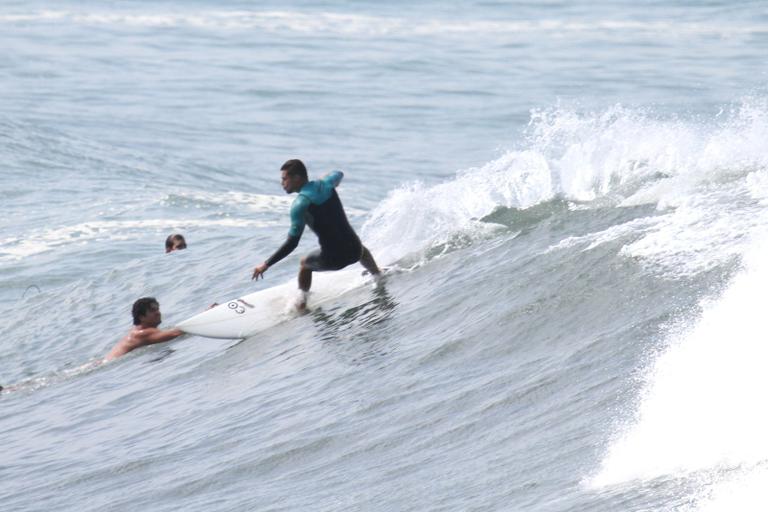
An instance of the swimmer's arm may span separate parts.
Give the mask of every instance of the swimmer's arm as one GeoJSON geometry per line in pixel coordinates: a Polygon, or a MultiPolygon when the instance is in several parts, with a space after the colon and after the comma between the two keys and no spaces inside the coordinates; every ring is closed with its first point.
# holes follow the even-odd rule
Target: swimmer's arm
{"type": "Polygon", "coordinates": [[[148,328],[134,333],[134,335],[123,339],[108,353],[104,360],[107,361],[120,357],[137,348],[147,345],[171,341],[185,333],[179,329],[162,330],[154,328],[148,328]]]}
{"type": "Polygon", "coordinates": [[[117,343],[107,355],[105,356],[104,361],[106,362],[122,356],[132,350],[127,342],[123,340],[117,343]]]}
{"type": "Polygon", "coordinates": [[[184,332],[176,328],[166,330],[162,330],[154,328],[140,330],[139,337],[142,341],[138,346],[160,343],[170,341],[184,334],[184,332]]]}

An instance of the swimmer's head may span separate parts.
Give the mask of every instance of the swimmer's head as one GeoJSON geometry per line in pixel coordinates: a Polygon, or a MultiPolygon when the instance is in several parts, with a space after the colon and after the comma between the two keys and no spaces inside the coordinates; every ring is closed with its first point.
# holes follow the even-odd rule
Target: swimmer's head
{"type": "Polygon", "coordinates": [[[186,249],[187,247],[186,242],[182,234],[173,234],[169,235],[165,242],[165,252],[168,253],[178,250],[186,249]]]}
{"type": "Polygon", "coordinates": [[[160,315],[159,304],[155,298],[151,297],[143,297],[134,302],[132,309],[133,323],[135,325],[140,325],[148,322],[153,328],[160,324],[161,317],[160,315]]]}

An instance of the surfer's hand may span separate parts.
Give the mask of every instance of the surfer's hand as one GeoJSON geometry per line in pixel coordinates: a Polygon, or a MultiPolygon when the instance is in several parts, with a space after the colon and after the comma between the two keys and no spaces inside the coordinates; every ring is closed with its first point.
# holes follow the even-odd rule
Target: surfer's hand
{"type": "Polygon", "coordinates": [[[263,273],[268,269],[268,265],[265,263],[263,263],[254,268],[254,272],[253,270],[252,280],[256,280],[260,277],[264,278],[263,277],[263,273]]]}

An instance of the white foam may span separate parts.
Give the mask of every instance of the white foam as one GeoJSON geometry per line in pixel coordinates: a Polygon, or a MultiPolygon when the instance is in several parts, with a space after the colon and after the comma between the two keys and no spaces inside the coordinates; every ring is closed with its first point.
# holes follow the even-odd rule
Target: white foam
{"type": "Polygon", "coordinates": [[[695,36],[724,37],[745,36],[765,33],[765,27],[756,24],[713,22],[709,23],[659,20],[642,21],[638,20],[604,19],[580,21],[556,19],[530,20],[465,20],[458,22],[436,18],[416,20],[390,16],[379,16],[329,12],[314,12],[267,10],[202,10],[194,12],[162,11],[100,10],[96,11],[47,10],[0,15],[0,23],[71,23],[87,25],[114,25],[163,28],[185,26],[204,29],[250,30],[257,29],[272,32],[292,31],[302,33],[328,33],[365,36],[414,35],[420,36],[459,35],[507,37],[530,37],[537,34],[563,37],[567,35],[597,37],[626,37],[627,32],[659,38],[682,38],[695,36]]]}
{"type": "Polygon", "coordinates": [[[768,103],[763,100],[751,100],[732,112],[728,120],[703,123],[658,120],[641,111],[628,109],[618,105],[601,112],[584,114],[561,108],[533,113],[529,131],[532,149],[544,155],[558,178],[560,190],[566,197],[576,200],[588,201],[612,193],[623,195],[623,205],[628,206],[647,203],[658,203],[662,208],[675,205],[703,183],[731,178],[730,173],[746,174],[746,171],[764,168],[768,165],[768,157],[764,150],[764,141],[768,135],[768,103]],[[664,181],[663,176],[673,181],[664,181]]]}
{"type": "MultiPolygon", "coordinates": [[[[647,480],[659,477],[684,475],[695,471],[760,465],[768,459],[768,409],[763,407],[765,391],[768,387],[768,374],[765,370],[765,362],[768,358],[768,346],[765,342],[764,301],[768,279],[768,235],[764,232],[759,243],[745,255],[745,270],[738,275],[720,298],[703,304],[701,318],[685,332],[672,338],[667,349],[658,357],[646,378],[647,382],[634,420],[624,428],[610,446],[599,471],[588,484],[598,487],[634,480],[647,480]]],[[[754,478],[761,482],[765,481],[765,470],[756,468],[754,478]]],[[[721,484],[727,486],[728,475],[724,472],[724,478],[714,482],[716,490],[721,484]]],[[[714,507],[706,510],[729,510],[714,507]]],[[[724,489],[722,500],[728,500],[724,489]]],[[[764,491],[762,504],[766,504],[764,491]]]]}
{"type": "Polygon", "coordinates": [[[768,210],[733,206],[727,204],[730,194],[722,191],[714,197],[693,197],[689,204],[677,207],[674,212],[664,217],[664,222],[647,231],[642,238],[623,247],[620,254],[632,258],[638,258],[668,277],[675,278],[695,275],[739,258],[750,246],[750,235],[762,229],[768,222],[768,210]]]}
{"type": "Polygon", "coordinates": [[[558,197],[579,202],[585,208],[654,205],[661,211],[657,218],[638,221],[556,244],[551,250],[584,244],[590,248],[629,235],[634,235],[619,254],[639,261],[659,273],[673,278],[693,275],[738,258],[748,247],[749,236],[768,223],[768,155],[763,148],[768,136],[768,103],[754,99],[724,116],[703,123],[657,120],[643,112],[616,106],[599,113],[585,114],[561,108],[533,113],[524,148],[510,151],[484,166],[458,173],[454,180],[429,187],[414,182],[392,192],[373,212],[363,228],[364,240],[390,261],[448,239],[458,233],[469,233],[483,228],[478,220],[499,207],[523,209],[558,197]]]}
{"type": "MultiPolygon", "coordinates": [[[[283,212],[289,207],[293,200],[293,198],[286,195],[282,196],[231,191],[218,193],[216,192],[194,191],[190,192],[179,192],[176,196],[194,201],[199,201],[221,205],[234,205],[243,206],[250,211],[262,213],[265,212],[283,212]]],[[[169,201],[173,196],[169,196],[164,200],[169,201]]]]}
{"type": "Polygon", "coordinates": [[[96,240],[129,240],[137,238],[137,231],[145,234],[148,230],[163,231],[185,231],[194,228],[229,227],[233,228],[274,226],[275,222],[269,222],[237,218],[227,218],[214,220],[182,219],[167,219],[87,221],[73,225],[42,230],[0,240],[0,259],[20,259],[66,245],[81,244],[96,240]]]}
{"type": "Polygon", "coordinates": [[[633,235],[635,236],[644,232],[648,232],[659,225],[663,221],[663,217],[643,217],[645,218],[634,219],[625,223],[612,226],[604,230],[582,236],[568,237],[548,248],[545,253],[561,250],[566,250],[579,247],[581,251],[589,251],[601,245],[615,241],[633,235]]]}
{"type": "Polygon", "coordinates": [[[433,244],[445,242],[458,233],[474,233],[479,236],[496,227],[478,221],[500,206],[525,208],[552,197],[554,193],[550,172],[546,161],[535,152],[510,152],[480,168],[461,173],[454,180],[431,187],[427,187],[421,183],[413,183],[392,192],[373,212],[362,228],[363,238],[385,262],[395,261],[406,254],[423,249],[433,244]]]}
{"type": "Polygon", "coordinates": [[[763,512],[768,509],[768,468],[764,464],[741,470],[734,475],[718,482],[714,488],[705,491],[706,496],[701,499],[694,505],[685,510],[685,512],[763,512]]]}
{"type": "MultiPolygon", "coordinates": [[[[194,201],[198,201],[225,206],[229,206],[236,205],[255,213],[277,213],[282,215],[288,212],[291,205],[295,199],[295,196],[285,195],[274,195],[239,192],[232,191],[219,193],[213,192],[193,191],[195,192],[179,192],[176,196],[194,201]]],[[[345,211],[350,217],[355,216],[361,216],[368,213],[363,210],[345,206],[345,211]]],[[[172,196],[167,196],[165,201],[172,201],[172,196]]]]}
{"type": "Polygon", "coordinates": [[[691,275],[714,267],[742,254],[751,235],[768,222],[764,186],[768,169],[768,155],[764,150],[764,141],[768,136],[768,107],[765,101],[751,100],[732,112],[729,120],[713,125],[655,120],[642,113],[617,106],[602,113],[586,116],[559,109],[534,114],[531,131],[533,146],[547,158],[559,187],[559,193],[568,198],[585,201],[611,196],[619,206],[656,205],[659,210],[669,210],[662,220],[642,231],[643,236],[623,249],[621,255],[638,259],[670,276],[691,275]]]}

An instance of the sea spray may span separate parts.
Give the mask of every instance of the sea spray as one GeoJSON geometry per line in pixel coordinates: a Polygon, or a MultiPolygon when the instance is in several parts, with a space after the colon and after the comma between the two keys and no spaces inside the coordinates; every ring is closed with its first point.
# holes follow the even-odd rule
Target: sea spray
{"type": "MultiPolygon", "coordinates": [[[[701,316],[669,340],[668,348],[661,353],[649,371],[634,419],[618,435],[608,449],[599,471],[589,482],[590,487],[598,488],[635,480],[684,477],[702,471],[715,471],[720,474],[711,485],[699,490],[701,496],[717,495],[716,501],[730,502],[728,487],[742,485],[756,489],[748,482],[765,481],[765,468],[761,465],[768,457],[768,440],[765,435],[768,424],[768,412],[762,407],[764,391],[768,385],[768,374],[764,370],[768,347],[765,342],[763,295],[768,283],[768,234],[764,234],[745,258],[744,268],[721,295],[703,301],[701,316]],[[734,478],[743,484],[733,484],[734,478]]],[[[764,508],[768,503],[768,492],[750,493],[764,508]]],[[[711,504],[701,510],[727,510],[711,504]]]]}

